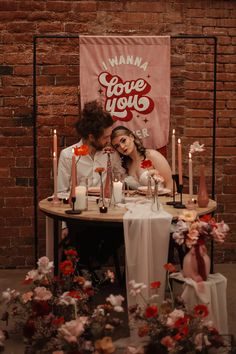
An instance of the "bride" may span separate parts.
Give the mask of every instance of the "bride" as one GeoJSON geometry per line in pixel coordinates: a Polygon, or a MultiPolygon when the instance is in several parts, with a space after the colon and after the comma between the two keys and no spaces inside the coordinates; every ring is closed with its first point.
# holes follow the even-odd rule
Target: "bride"
{"type": "Polygon", "coordinates": [[[172,188],[172,176],[170,167],[167,161],[163,155],[157,151],[153,149],[146,149],[143,144],[140,138],[135,135],[132,131],[127,128],[123,126],[118,126],[113,129],[111,136],[111,143],[115,150],[117,150],[120,155],[122,160],[122,164],[126,171],[129,176],[126,179],[126,183],[132,188],[136,188],[141,185],[147,185],[148,181],[148,175],[147,170],[144,170],[141,166],[142,161],[147,160],[151,160],[153,167],[153,172],[162,176],[164,180],[164,187],[165,187],[171,190],[172,188]]]}

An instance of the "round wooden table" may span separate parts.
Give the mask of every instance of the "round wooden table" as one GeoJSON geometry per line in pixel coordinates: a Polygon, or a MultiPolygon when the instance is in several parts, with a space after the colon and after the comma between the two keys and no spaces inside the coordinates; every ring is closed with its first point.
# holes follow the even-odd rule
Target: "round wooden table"
{"type": "MultiPolygon", "coordinates": [[[[99,209],[95,197],[89,198],[88,205],[88,210],[80,212],[82,214],[67,214],[66,210],[70,209],[70,205],[61,203],[59,204],[55,204],[47,199],[41,200],[39,203],[39,208],[45,215],[53,220],[53,230],[52,235],[47,235],[46,246],[48,250],[48,243],[53,242],[53,252],[55,271],[56,275],[58,272],[58,255],[59,233],[61,221],[65,221],[72,220],[78,224],[83,223],[94,224],[98,225],[102,223],[108,227],[123,227],[123,215],[126,213],[127,209],[124,204],[124,208],[120,203],[119,206],[108,207],[108,212],[104,214],[99,212],[99,209]]],[[[167,196],[159,196],[160,203],[162,204],[164,210],[169,213],[174,217],[178,217],[185,209],[178,209],[166,204],[167,202],[172,201],[172,198],[167,196]]],[[[211,213],[216,210],[217,205],[215,201],[210,199],[208,206],[205,208],[196,207],[197,215],[202,215],[211,213]]],[[[127,198],[127,202],[131,202],[142,198],[145,199],[145,196],[138,196],[130,198],[127,198]]],[[[187,195],[183,195],[183,203],[187,203],[189,196],[187,195]]]]}

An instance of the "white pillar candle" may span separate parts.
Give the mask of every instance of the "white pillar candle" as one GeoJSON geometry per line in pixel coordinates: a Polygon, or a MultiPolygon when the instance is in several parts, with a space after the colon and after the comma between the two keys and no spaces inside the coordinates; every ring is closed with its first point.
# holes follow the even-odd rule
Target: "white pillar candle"
{"type": "Polygon", "coordinates": [[[123,183],[120,181],[114,181],[113,184],[113,192],[114,202],[116,203],[120,203],[122,200],[122,193],[123,183]]]}
{"type": "Polygon", "coordinates": [[[193,194],[193,170],[192,159],[192,155],[193,154],[189,153],[189,195],[190,199],[192,198],[193,194]]]}
{"type": "Polygon", "coordinates": [[[86,187],[81,185],[82,186],[77,186],[75,189],[75,194],[76,198],[75,205],[75,209],[84,210],[88,209],[87,208],[87,195],[86,187]]]}

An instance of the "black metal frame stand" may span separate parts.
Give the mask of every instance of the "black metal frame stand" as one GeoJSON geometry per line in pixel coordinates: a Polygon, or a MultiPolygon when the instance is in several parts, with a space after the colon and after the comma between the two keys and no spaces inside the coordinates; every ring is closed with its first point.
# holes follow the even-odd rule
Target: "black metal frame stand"
{"type": "MultiPolygon", "coordinates": [[[[37,174],[38,170],[37,165],[37,123],[37,43],[38,39],[66,39],[73,38],[77,39],[81,36],[77,35],[34,35],[33,38],[33,119],[34,125],[33,123],[34,163],[34,222],[35,244],[34,242],[35,250],[35,265],[37,265],[38,255],[38,179],[37,174]]],[[[213,91],[213,119],[212,150],[212,191],[211,195],[212,199],[215,199],[215,160],[216,138],[216,94],[217,72],[217,36],[191,35],[177,35],[175,36],[171,36],[171,40],[178,39],[188,40],[189,39],[206,39],[213,40],[214,48],[214,76],[213,80],[214,84],[213,91]]],[[[213,268],[214,246],[213,241],[211,241],[211,271],[213,274],[213,268]]]]}

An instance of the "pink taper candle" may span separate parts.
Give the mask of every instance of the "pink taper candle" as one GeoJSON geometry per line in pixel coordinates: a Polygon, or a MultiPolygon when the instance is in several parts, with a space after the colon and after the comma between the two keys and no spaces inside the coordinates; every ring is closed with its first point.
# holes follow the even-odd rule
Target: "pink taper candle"
{"type": "Polygon", "coordinates": [[[53,134],[53,153],[55,153],[55,156],[57,160],[57,133],[56,129],[54,129],[53,134]]]}
{"type": "Polygon", "coordinates": [[[53,169],[54,185],[54,199],[57,199],[57,159],[55,151],[53,153],[53,169]]]}
{"type": "Polygon", "coordinates": [[[182,185],[183,185],[182,167],[182,148],[181,139],[178,139],[178,168],[179,180],[179,184],[182,185]]]}
{"type": "Polygon", "coordinates": [[[75,198],[75,194],[76,180],[76,159],[74,153],[74,149],[72,149],[72,159],[71,176],[71,197],[74,198],[75,198]]]}
{"type": "Polygon", "coordinates": [[[193,154],[189,153],[189,195],[190,199],[192,198],[193,194],[193,176],[192,161],[192,155],[193,154]]]}
{"type": "Polygon", "coordinates": [[[174,176],[176,171],[175,170],[175,129],[173,129],[172,134],[172,173],[174,176]]]}

